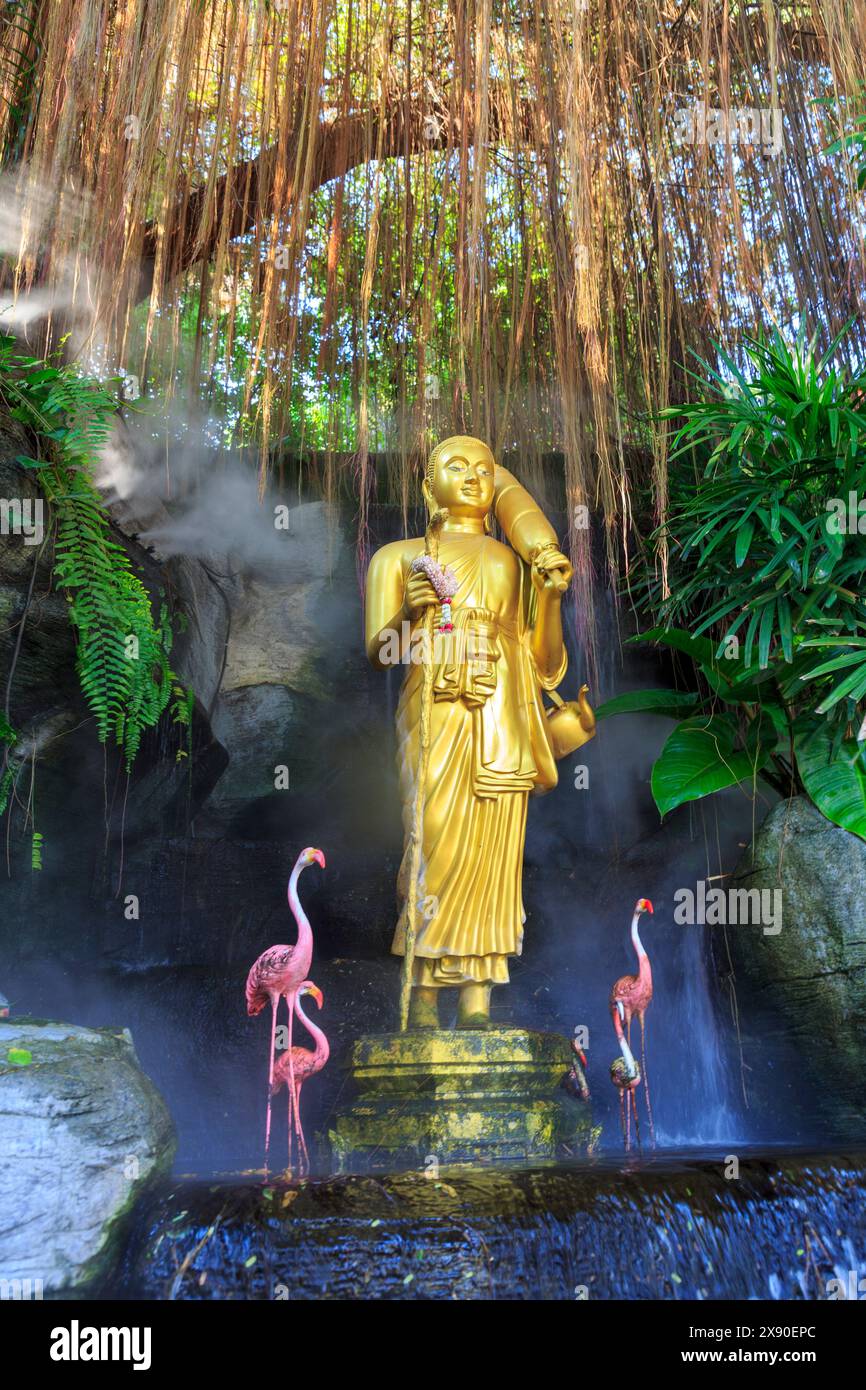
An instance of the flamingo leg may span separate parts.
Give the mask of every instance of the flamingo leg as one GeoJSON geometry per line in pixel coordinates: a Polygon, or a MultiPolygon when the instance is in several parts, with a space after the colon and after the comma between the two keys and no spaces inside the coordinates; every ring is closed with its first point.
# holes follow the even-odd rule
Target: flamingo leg
{"type": "Polygon", "coordinates": [[[626,1126],[626,1149],[630,1151],[631,1145],[631,1107],[630,1100],[632,1092],[630,1091],[625,1092],[626,1102],[625,1108],[626,1126]]]}
{"type": "MultiPolygon", "coordinates": [[[[633,1090],[629,1090],[627,1094],[626,1103],[626,1110],[628,1137],[628,1142],[627,1147],[630,1149],[631,1116],[634,1105],[634,1099],[633,1090]]],[[[629,1049],[631,1046],[631,1028],[632,1016],[629,1008],[626,1018],[626,1036],[629,1049]]]]}
{"type": "Polygon", "coordinates": [[[625,1150],[628,1151],[629,1147],[629,1142],[626,1131],[625,1092],[621,1087],[619,1093],[620,1109],[620,1118],[625,1150]]]}
{"type": "MultiPolygon", "coordinates": [[[[289,1106],[291,1115],[295,1102],[295,1082],[292,1035],[294,1011],[297,994],[295,990],[286,995],[289,1011],[288,1038],[289,1060],[289,1106]]],[[[297,1115],[295,1111],[295,1134],[297,1134],[297,1115]]],[[[291,1141],[290,1137],[290,1167],[291,1165],[291,1141]]]]}
{"type": "Polygon", "coordinates": [[[287,1077],[286,1081],[287,1101],[287,1171],[292,1169],[294,1154],[295,1122],[294,1115],[293,1094],[290,1082],[287,1077]]]}
{"type": "Polygon", "coordinates": [[[288,1129],[287,1135],[288,1149],[288,1169],[292,1167],[294,1127],[294,1111],[291,1087],[287,1085],[287,1107],[288,1129]]]}
{"type": "Polygon", "coordinates": [[[300,1100],[301,1090],[303,1082],[299,1080],[295,1096],[296,1131],[299,1142],[299,1164],[301,1172],[309,1172],[309,1157],[300,1116],[300,1100]],[[301,1152],[303,1156],[302,1164],[300,1157],[301,1152]]]}
{"type": "Polygon", "coordinates": [[[648,1077],[645,1060],[645,1021],[643,1011],[639,1016],[641,1035],[641,1065],[648,1116],[650,1139],[652,1146],[655,1147],[655,1138],[654,1125],[650,1097],[648,1077]]]}
{"type": "Polygon", "coordinates": [[[289,1147],[288,1156],[289,1168],[292,1168],[296,1151],[300,1161],[300,1147],[297,1143],[299,1132],[299,1126],[298,1095],[287,1087],[289,1091],[288,1100],[288,1114],[289,1128],[288,1143],[289,1147]]]}
{"type": "Polygon", "coordinates": [[[636,1143],[639,1151],[642,1151],[639,1128],[637,1105],[634,1090],[630,1090],[629,1096],[634,1115],[636,1143]]]}
{"type": "Polygon", "coordinates": [[[267,1173],[270,1137],[272,1101],[271,1096],[271,1090],[274,1076],[276,1019],[278,1000],[278,996],[272,994],[271,998],[272,1010],[272,1022],[270,1048],[266,1125],[265,1146],[265,1171],[267,1173]]]}

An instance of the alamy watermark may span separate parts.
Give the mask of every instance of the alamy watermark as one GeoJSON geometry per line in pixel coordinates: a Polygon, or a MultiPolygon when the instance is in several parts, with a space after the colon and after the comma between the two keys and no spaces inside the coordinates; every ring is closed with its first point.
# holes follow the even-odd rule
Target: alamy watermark
{"type": "Polygon", "coordinates": [[[740,107],[727,110],[708,108],[699,103],[677,109],[674,114],[675,137],[678,143],[693,145],[760,145],[764,153],[778,156],[784,152],[784,131],[781,107],[772,107],[764,109],[740,107]]]}
{"type": "Polygon", "coordinates": [[[384,629],[380,634],[379,661],[383,667],[402,665],[441,664],[447,661],[449,665],[472,664],[487,664],[497,657],[489,636],[469,629],[463,632],[434,630],[432,639],[423,626],[417,626],[412,632],[412,624],[404,619],[398,628],[384,629]]]}
{"type": "Polygon", "coordinates": [[[836,1277],[828,1280],[826,1284],[826,1293],[829,1301],[861,1301],[866,1300],[866,1279],[861,1270],[842,1271],[837,1268],[836,1277]]]}
{"type": "Polygon", "coordinates": [[[836,535],[844,534],[857,535],[866,535],[866,498],[862,498],[854,491],[849,491],[847,501],[840,498],[832,498],[827,501],[826,508],[828,515],[826,525],[828,533],[836,535]]]}
{"type": "Polygon", "coordinates": [[[42,498],[0,498],[0,536],[21,535],[27,546],[41,544],[44,536],[44,503],[42,498]]]}
{"type": "Polygon", "coordinates": [[[118,1361],[131,1362],[134,1370],[148,1370],[151,1365],[151,1350],[152,1330],[148,1327],[129,1327],[81,1326],[79,1320],[73,1319],[69,1327],[57,1326],[51,1331],[50,1359],[54,1361],[118,1361]]]}
{"type": "Polygon", "coordinates": [[[778,935],[782,927],[782,889],[756,889],[708,887],[707,881],[699,880],[694,889],[688,888],[676,889],[674,896],[674,921],[679,925],[744,925],[761,926],[763,936],[778,935]]]}
{"type": "Polygon", "coordinates": [[[43,1281],[40,1277],[35,1279],[25,1278],[0,1278],[0,1301],[29,1301],[34,1300],[41,1301],[43,1297],[43,1281]]]}

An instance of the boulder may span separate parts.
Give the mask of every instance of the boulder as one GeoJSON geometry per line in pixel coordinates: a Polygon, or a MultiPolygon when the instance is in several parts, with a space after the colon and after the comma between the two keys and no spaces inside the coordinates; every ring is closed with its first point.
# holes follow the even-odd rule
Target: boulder
{"type": "Polygon", "coordinates": [[[175,1143],[172,1122],[160,1095],[139,1066],[130,1032],[85,1028],[58,1022],[10,1021],[0,1022],[0,1231],[0,1288],[15,1290],[17,1280],[46,1296],[74,1295],[98,1285],[113,1272],[136,1200],[171,1165],[175,1143]]]}
{"type": "MultiPolygon", "coordinates": [[[[812,1084],[817,1112],[832,1129],[846,1136],[860,1136],[866,1129],[863,1101],[863,1077],[866,1072],[866,909],[863,902],[866,879],[866,842],[831,823],[804,797],[778,803],[764,822],[732,878],[731,887],[781,892],[781,928],[775,935],[755,926],[732,926],[727,932],[740,1006],[748,999],[749,1034],[745,1040],[745,1060],[760,1088],[764,1072],[781,1070],[777,1054],[782,1046],[798,1058],[802,1081],[812,1084]]],[[[763,1077],[768,1090],[773,1086],[772,1076],[763,1077]]]]}
{"type": "Polygon", "coordinates": [[[332,745],[346,714],[340,703],[348,688],[356,695],[357,667],[362,664],[360,600],[351,552],[343,537],[344,525],[336,509],[318,501],[289,509],[287,529],[278,533],[278,544],[264,536],[262,560],[237,578],[231,596],[231,618],[221,682],[212,717],[214,733],[228,752],[229,764],[208,803],[208,817],[233,826],[249,807],[271,797],[277,817],[282,818],[286,796],[274,788],[277,766],[287,769],[287,789],[294,795],[320,787],[324,743],[332,745]]]}

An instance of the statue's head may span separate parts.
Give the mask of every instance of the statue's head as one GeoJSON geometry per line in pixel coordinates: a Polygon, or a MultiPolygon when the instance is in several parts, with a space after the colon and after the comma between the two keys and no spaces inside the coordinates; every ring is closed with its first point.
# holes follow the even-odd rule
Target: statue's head
{"type": "Polygon", "coordinates": [[[481,440],[468,436],[452,436],[440,443],[431,451],[423,485],[423,493],[429,511],[446,507],[452,517],[487,517],[493,504],[495,462],[490,448],[481,440]]]}

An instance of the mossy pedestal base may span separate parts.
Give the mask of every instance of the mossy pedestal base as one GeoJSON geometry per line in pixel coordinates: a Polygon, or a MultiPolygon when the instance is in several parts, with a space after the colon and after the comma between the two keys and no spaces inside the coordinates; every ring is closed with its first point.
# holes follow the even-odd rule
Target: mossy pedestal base
{"type": "Polygon", "coordinates": [[[422,1030],[362,1037],[353,1044],[348,1066],[356,1098],[338,1112],[330,1138],[338,1172],[429,1166],[432,1157],[441,1163],[544,1159],[587,1148],[592,1122],[588,1105],[572,1100],[560,1087],[571,1062],[571,1049],[565,1037],[515,1028],[495,1028],[488,1031],[422,1030]]]}

